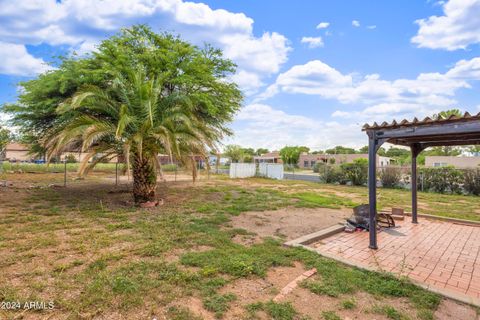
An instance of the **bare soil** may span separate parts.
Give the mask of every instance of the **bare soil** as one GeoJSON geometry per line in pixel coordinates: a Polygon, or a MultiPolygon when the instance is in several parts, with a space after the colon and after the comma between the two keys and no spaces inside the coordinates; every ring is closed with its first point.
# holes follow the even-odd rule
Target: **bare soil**
{"type": "Polygon", "coordinates": [[[307,234],[312,233],[345,221],[345,219],[351,215],[351,209],[345,209],[309,208],[298,208],[291,207],[272,211],[254,212],[247,212],[232,218],[230,224],[236,228],[241,228],[254,233],[261,237],[277,237],[287,240],[291,240],[307,234]]]}

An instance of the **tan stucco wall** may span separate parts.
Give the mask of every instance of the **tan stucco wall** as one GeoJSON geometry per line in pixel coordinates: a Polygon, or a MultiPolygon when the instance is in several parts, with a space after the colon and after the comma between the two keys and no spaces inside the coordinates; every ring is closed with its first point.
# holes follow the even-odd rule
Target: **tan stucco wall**
{"type": "MultiPolygon", "coordinates": [[[[327,163],[330,163],[330,159],[335,159],[335,164],[350,163],[359,158],[368,159],[368,154],[336,154],[338,155],[330,154],[302,154],[299,158],[298,166],[301,168],[308,168],[312,167],[311,165],[311,161],[320,162],[324,159],[327,159],[327,163]],[[308,161],[309,166],[305,167],[305,161],[308,161]]],[[[376,155],[376,162],[377,166],[384,166],[390,164],[391,159],[387,157],[383,157],[376,155]]]]}
{"type": "Polygon", "coordinates": [[[433,167],[437,164],[448,165],[453,166],[457,168],[474,168],[480,166],[480,157],[465,157],[443,156],[425,156],[425,166],[429,167],[433,167]]]}
{"type": "Polygon", "coordinates": [[[16,150],[6,150],[5,153],[5,159],[8,160],[13,161],[11,160],[22,161],[28,161],[32,159],[32,156],[28,154],[28,151],[16,150]]]}

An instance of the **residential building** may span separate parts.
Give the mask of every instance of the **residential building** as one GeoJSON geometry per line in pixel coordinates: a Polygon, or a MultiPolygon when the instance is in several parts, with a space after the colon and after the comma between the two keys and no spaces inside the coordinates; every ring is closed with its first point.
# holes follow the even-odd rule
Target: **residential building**
{"type": "Polygon", "coordinates": [[[464,168],[475,168],[480,166],[480,157],[455,156],[425,156],[425,167],[432,167],[453,166],[461,169],[464,168]]]}
{"type": "MultiPolygon", "coordinates": [[[[316,163],[320,162],[330,164],[337,164],[348,163],[352,162],[357,159],[368,159],[368,154],[308,154],[304,153],[300,155],[298,165],[301,168],[313,168],[316,163]]],[[[376,163],[377,167],[383,167],[392,164],[392,158],[376,155],[376,163]]]]}
{"type": "Polygon", "coordinates": [[[27,161],[31,161],[33,158],[31,154],[29,154],[29,150],[28,145],[23,144],[14,142],[12,142],[7,144],[4,150],[4,159],[8,161],[14,162],[18,161],[21,162],[27,161]]]}
{"type": "Polygon", "coordinates": [[[254,163],[279,163],[279,164],[283,163],[278,151],[274,151],[267,153],[263,154],[260,156],[255,156],[253,157],[254,161],[254,163]]]}

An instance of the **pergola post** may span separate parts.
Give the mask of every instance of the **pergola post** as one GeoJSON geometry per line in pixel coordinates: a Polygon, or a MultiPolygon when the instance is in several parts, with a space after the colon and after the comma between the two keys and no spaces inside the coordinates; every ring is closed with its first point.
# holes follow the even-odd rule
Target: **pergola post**
{"type": "Polygon", "coordinates": [[[417,144],[412,144],[411,147],[411,182],[412,204],[412,223],[418,223],[417,216],[418,205],[417,198],[417,157],[418,155],[421,151],[421,147],[417,144]]]}
{"type": "Polygon", "coordinates": [[[377,141],[375,136],[375,132],[369,132],[369,140],[368,173],[369,202],[369,248],[374,249],[378,249],[377,242],[376,217],[376,161],[377,141]]]}

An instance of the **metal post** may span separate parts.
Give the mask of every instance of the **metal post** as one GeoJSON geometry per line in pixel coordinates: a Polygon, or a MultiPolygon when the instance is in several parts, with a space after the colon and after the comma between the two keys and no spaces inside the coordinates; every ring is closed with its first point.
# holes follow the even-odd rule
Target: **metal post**
{"type": "Polygon", "coordinates": [[[417,160],[418,150],[416,146],[412,146],[411,149],[412,154],[411,169],[411,181],[412,203],[412,223],[418,223],[417,218],[417,160]]]}
{"type": "Polygon", "coordinates": [[[116,176],[115,178],[116,186],[118,186],[118,160],[115,167],[115,172],[116,176]]]}
{"type": "Polygon", "coordinates": [[[376,217],[376,155],[377,141],[375,138],[375,132],[369,133],[369,143],[368,174],[369,200],[369,237],[370,239],[369,248],[374,249],[378,249],[377,242],[376,217]]]}
{"type": "Polygon", "coordinates": [[[64,163],[64,187],[68,186],[67,185],[67,162],[65,158],[64,163]]]}

